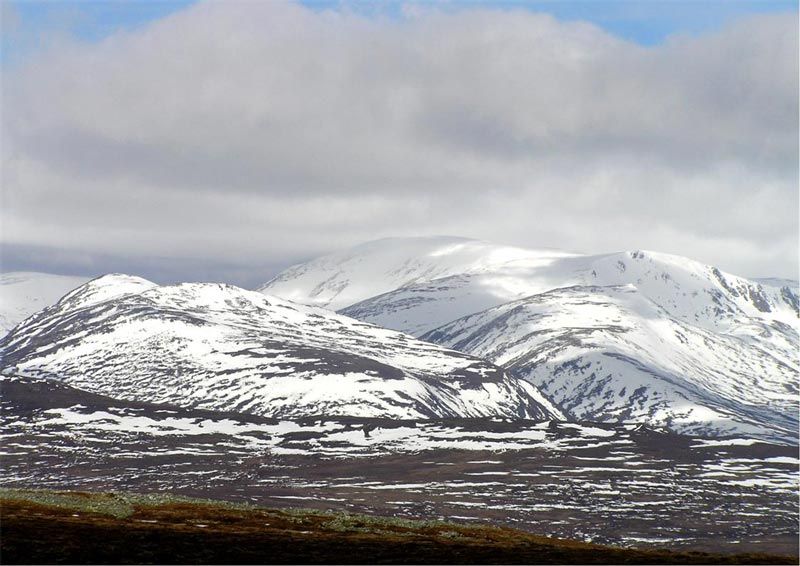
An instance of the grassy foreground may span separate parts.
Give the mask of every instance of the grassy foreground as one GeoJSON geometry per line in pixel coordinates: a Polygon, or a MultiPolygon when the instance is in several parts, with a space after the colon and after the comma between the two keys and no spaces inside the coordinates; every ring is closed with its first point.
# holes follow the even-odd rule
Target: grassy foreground
{"type": "Polygon", "coordinates": [[[0,560],[3,564],[48,563],[204,563],[235,564],[258,563],[292,564],[313,563],[348,564],[373,563],[558,564],[797,564],[797,557],[756,554],[725,555],[694,552],[684,553],[624,549],[538,536],[508,528],[454,524],[436,521],[417,521],[311,510],[264,509],[241,504],[158,495],[110,494],[0,489],[0,560]]]}

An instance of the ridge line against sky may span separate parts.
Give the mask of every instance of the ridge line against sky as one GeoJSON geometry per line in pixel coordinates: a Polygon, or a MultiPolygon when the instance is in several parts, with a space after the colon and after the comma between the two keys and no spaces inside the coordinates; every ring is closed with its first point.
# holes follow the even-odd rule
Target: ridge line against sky
{"type": "Polygon", "coordinates": [[[549,247],[593,253],[642,248],[688,256],[743,276],[798,277],[798,59],[797,2],[462,2],[372,3],[331,1],[198,3],[172,0],[163,2],[3,2],[2,18],[3,113],[0,269],[95,275],[120,270],[158,281],[216,280],[254,286],[292,263],[378,237],[447,233],[525,247],[549,247]]]}

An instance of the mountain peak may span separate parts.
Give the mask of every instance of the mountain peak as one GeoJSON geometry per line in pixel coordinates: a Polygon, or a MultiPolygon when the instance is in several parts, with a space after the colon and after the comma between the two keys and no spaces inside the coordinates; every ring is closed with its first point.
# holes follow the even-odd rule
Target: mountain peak
{"type": "Polygon", "coordinates": [[[119,273],[112,273],[103,275],[91,280],[67,294],[57,304],[74,309],[88,306],[125,295],[138,294],[158,286],[154,283],[140,277],[119,273]]]}

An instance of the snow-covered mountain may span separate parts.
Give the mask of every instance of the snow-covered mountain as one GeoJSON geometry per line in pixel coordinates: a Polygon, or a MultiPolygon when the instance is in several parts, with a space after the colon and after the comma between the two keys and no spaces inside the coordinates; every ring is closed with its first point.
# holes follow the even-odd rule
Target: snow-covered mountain
{"type": "Polygon", "coordinates": [[[59,302],[27,319],[0,341],[3,371],[58,379],[78,388],[127,400],[174,404],[179,406],[271,416],[344,415],[405,418],[502,416],[537,419],[564,417],[529,383],[509,377],[504,371],[482,360],[318,308],[309,307],[222,284],[187,284],[160,286],[140,278],[111,274],[91,281],[62,298],[59,302]]]}
{"type": "MultiPolygon", "coordinates": [[[[389,238],[361,244],[343,252],[335,253],[289,268],[259,288],[261,292],[294,301],[337,310],[394,290],[449,277],[467,274],[495,274],[506,271],[512,266],[533,268],[549,265],[552,261],[574,255],[554,250],[530,250],[456,237],[441,236],[413,238],[389,238]]],[[[513,297],[513,289],[496,289],[504,297],[513,297]]]]}
{"type": "Polygon", "coordinates": [[[624,419],[641,420],[683,431],[722,434],[741,432],[761,436],[797,439],[797,417],[799,362],[798,294],[796,288],[751,281],[686,258],[646,251],[623,252],[591,256],[507,247],[460,239],[380,240],[289,269],[262,288],[267,292],[288,295],[299,301],[332,305],[348,316],[403,331],[487,359],[536,384],[575,418],[610,421],[624,419]]]}
{"type": "Polygon", "coordinates": [[[535,294],[571,286],[614,286],[632,284],[642,293],[673,315],[714,330],[742,313],[797,326],[798,293],[795,288],[762,285],[686,258],[653,252],[637,251],[585,256],[548,250],[526,250],[468,240],[438,237],[403,239],[379,240],[291,268],[260,288],[264,292],[306,304],[326,306],[358,319],[419,336],[426,332],[463,316],[535,294]]]}
{"type": "Polygon", "coordinates": [[[756,318],[740,320],[752,328],[742,328],[742,335],[711,331],[671,315],[631,285],[612,287],[570,286],[511,302],[458,320],[426,334],[423,338],[489,359],[537,385],[575,419],[606,421],[638,420],[690,434],[743,434],[766,438],[797,439],[797,410],[798,390],[797,333],[779,323],[770,326],[756,318]]]}
{"type": "Polygon", "coordinates": [[[20,322],[29,316],[42,309],[53,304],[65,294],[87,282],[90,278],[84,277],[59,275],[34,272],[8,272],[0,274],[0,335],[4,335],[20,322]]]}

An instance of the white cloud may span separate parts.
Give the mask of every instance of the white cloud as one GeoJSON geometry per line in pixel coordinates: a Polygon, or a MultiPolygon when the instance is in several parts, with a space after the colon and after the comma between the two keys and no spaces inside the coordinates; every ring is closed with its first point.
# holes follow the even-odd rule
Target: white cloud
{"type": "Polygon", "coordinates": [[[399,19],[313,11],[287,3],[217,3],[196,5],[141,30],[117,34],[98,44],[61,43],[6,74],[3,86],[3,241],[6,245],[51,247],[83,253],[208,259],[209,263],[284,263],[379,236],[452,233],[523,245],[559,247],[594,252],[646,247],[691,256],[742,274],[797,276],[798,36],[794,14],[751,17],[705,37],[678,37],[651,49],[624,42],[589,24],[559,22],[546,15],[501,10],[413,11],[399,19]]]}

